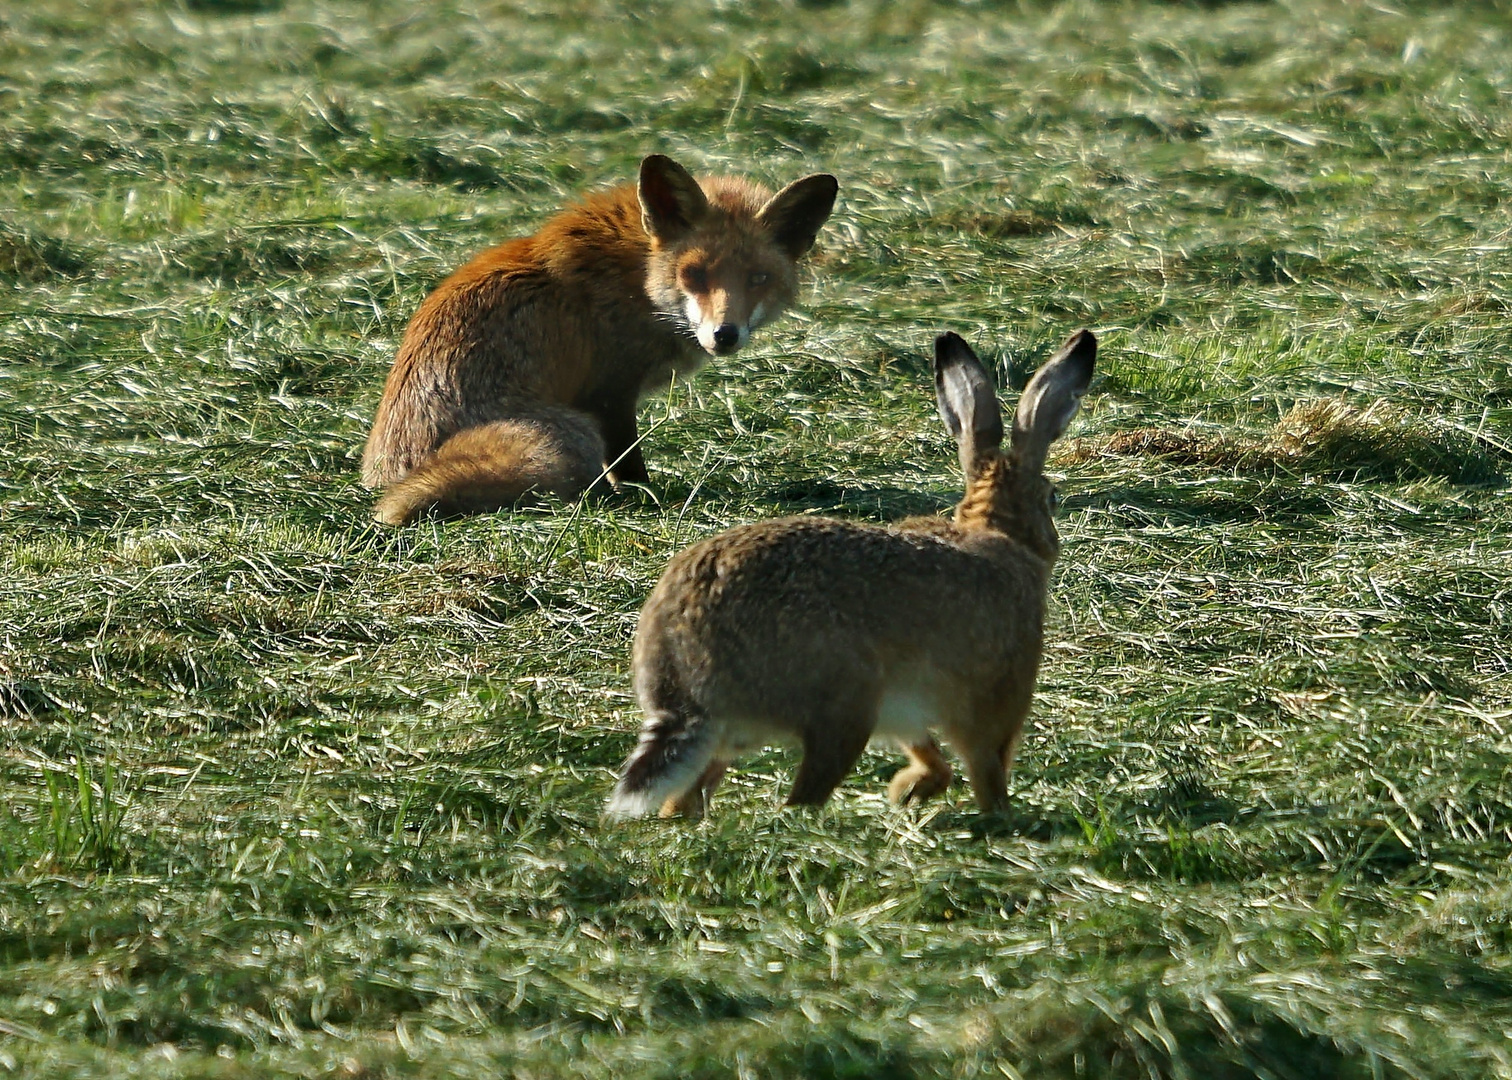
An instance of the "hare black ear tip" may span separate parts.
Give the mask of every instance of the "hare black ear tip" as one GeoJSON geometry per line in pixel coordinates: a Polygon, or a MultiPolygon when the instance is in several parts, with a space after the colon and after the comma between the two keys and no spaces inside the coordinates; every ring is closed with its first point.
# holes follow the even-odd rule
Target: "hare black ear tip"
{"type": "Polygon", "coordinates": [[[1090,329],[1081,329],[1073,334],[1068,340],[1063,348],[1063,353],[1068,359],[1072,359],[1085,364],[1090,368],[1095,362],[1098,346],[1098,339],[1090,329]]]}
{"type": "Polygon", "coordinates": [[[947,331],[938,335],[935,340],[935,355],[938,360],[943,360],[960,353],[972,354],[970,347],[960,335],[952,331],[947,331]]]}

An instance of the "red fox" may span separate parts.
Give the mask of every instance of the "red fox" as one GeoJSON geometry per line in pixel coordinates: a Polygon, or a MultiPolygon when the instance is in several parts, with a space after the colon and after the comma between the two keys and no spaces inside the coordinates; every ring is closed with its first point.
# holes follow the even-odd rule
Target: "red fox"
{"type": "Polygon", "coordinates": [[[385,488],[375,514],[382,523],[403,524],[425,513],[462,514],[498,510],[534,490],[571,497],[587,489],[605,470],[613,485],[648,480],[637,434],[636,407],[641,396],[698,367],[705,355],[730,355],[747,343],[751,331],[779,314],[796,296],[797,266],[833,209],[839,183],[828,173],[796,180],[776,194],[740,177],[714,177],[698,181],[668,156],[650,155],[641,162],[638,182],[595,195],[553,217],[536,233],[487,250],[442,282],[421,306],[408,327],[385,386],[364,454],[362,483],[385,488]]]}

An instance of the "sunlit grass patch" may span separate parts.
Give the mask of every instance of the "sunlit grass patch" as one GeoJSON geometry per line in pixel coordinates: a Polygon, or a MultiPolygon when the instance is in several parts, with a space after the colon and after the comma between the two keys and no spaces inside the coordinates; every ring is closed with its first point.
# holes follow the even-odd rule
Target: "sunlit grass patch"
{"type": "Polygon", "coordinates": [[[1002,6],[940,3],[405,4],[291,0],[85,5],[63,1],[0,12],[0,1071],[29,1075],[267,1076],[1496,1076],[1508,1074],[1512,688],[1507,478],[1512,445],[1506,4],[1072,3],[1002,6]],[[947,328],[972,341],[1008,399],[1078,325],[1100,334],[1099,376],[1051,464],[1065,505],[1040,690],[1004,816],[982,819],[962,783],[925,808],[896,810],[883,797],[899,755],[877,746],[821,812],[779,813],[794,756],[776,748],[739,762],[707,821],[604,826],[598,814],[640,720],[627,672],[637,609],[673,551],[734,523],[787,513],[873,520],[949,512],[961,479],[931,396],[930,341],[947,328]],[[647,151],[777,184],[822,168],[841,177],[841,200],[812,257],[798,310],[641,408],[652,483],[646,492],[386,531],[356,478],[362,440],[404,324],[440,278],[485,246],[529,231],[576,192],[626,181],[647,151]]]}

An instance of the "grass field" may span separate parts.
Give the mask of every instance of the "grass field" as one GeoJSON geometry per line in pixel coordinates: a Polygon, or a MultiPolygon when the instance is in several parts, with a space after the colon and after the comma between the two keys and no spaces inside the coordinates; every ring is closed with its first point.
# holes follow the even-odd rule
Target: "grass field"
{"type": "Polygon", "coordinates": [[[1512,8],[1505,3],[1036,3],[395,0],[8,0],[0,15],[0,1075],[146,1077],[1268,1077],[1512,1077],[1512,65],[1512,8]],[[930,396],[927,349],[939,329],[963,332],[1011,388],[1079,325],[1101,333],[1100,377],[1052,463],[1065,500],[1042,687],[1003,818],[979,817],[964,785],[924,809],[896,810],[882,796],[897,757],[872,752],[822,812],[778,812],[793,757],[777,750],[744,762],[704,823],[601,824],[598,811],[638,725],[626,664],[638,606],[673,550],[730,524],[788,512],[881,520],[948,508],[960,481],[930,396]],[[843,184],[797,313],[642,409],[652,493],[385,531],[356,480],[360,447],[399,334],[429,288],[477,249],[528,230],[579,191],[627,179],[650,151],[776,183],[825,168],[843,184]]]}

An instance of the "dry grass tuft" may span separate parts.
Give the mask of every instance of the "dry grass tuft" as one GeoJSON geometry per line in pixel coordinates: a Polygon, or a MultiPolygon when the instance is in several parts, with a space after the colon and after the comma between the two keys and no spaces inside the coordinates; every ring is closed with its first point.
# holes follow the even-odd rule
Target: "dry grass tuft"
{"type": "Polygon", "coordinates": [[[1067,465],[1081,464],[1101,456],[1154,458],[1189,467],[1328,477],[1337,480],[1410,481],[1420,479],[1443,479],[1455,483],[1482,483],[1497,476],[1496,448],[1482,445],[1458,430],[1433,426],[1404,409],[1380,399],[1363,408],[1339,397],[1296,403],[1264,437],[1151,428],[1124,429],[1102,436],[1074,440],[1060,460],[1067,465]]]}

